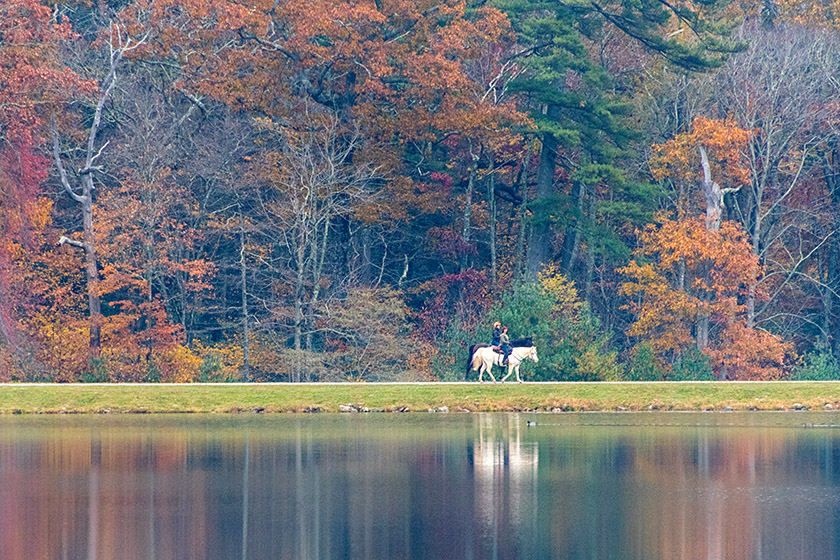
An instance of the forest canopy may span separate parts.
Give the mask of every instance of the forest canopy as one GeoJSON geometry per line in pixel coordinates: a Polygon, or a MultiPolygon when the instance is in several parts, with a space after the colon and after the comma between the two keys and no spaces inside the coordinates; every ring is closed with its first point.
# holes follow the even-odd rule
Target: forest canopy
{"type": "Polygon", "coordinates": [[[840,379],[840,238],[840,39],[832,9],[823,3],[630,1],[546,2],[535,0],[3,0],[0,14],[0,381],[225,381],[462,380],[468,347],[489,340],[495,320],[507,325],[513,338],[532,336],[541,360],[522,367],[527,380],[840,379]]]}

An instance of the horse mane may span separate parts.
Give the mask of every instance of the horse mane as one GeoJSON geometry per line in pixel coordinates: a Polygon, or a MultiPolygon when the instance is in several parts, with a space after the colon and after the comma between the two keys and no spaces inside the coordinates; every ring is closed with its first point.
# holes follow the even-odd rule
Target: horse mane
{"type": "Polygon", "coordinates": [[[528,336],[511,341],[511,347],[530,347],[534,346],[533,341],[533,336],[528,336]]]}

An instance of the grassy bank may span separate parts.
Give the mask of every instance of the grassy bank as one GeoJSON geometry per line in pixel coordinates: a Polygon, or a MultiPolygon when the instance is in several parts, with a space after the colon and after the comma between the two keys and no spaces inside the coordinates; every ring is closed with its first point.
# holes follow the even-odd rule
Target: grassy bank
{"type": "Polygon", "coordinates": [[[675,410],[695,411],[712,410],[735,410],[840,409],[840,382],[698,383],[562,383],[493,385],[436,383],[428,384],[217,384],[81,385],[13,384],[0,385],[0,414],[57,413],[143,413],[207,412],[224,413],[249,412],[281,413],[286,412],[337,412],[351,410],[397,412],[438,410],[461,411],[566,411],[675,410]]]}

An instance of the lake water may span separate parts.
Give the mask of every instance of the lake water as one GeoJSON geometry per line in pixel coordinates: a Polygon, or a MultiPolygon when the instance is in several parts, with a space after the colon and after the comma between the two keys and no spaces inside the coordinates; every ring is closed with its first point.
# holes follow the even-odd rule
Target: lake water
{"type": "Polygon", "coordinates": [[[795,413],[472,414],[404,414],[273,416],[65,416],[0,418],[0,556],[3,560],[234,559],[493,559],[798,560],[840,558],[840,414],[795,413]]]}

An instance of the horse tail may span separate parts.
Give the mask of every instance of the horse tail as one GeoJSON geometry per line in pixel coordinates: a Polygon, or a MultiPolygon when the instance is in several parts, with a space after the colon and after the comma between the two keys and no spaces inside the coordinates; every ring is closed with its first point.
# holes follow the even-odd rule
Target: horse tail
{"type": "Polygon", "coordinates": [[[474,353],[477,345],[474,344],[469,347],[468,357],[464,379],[466,380],[472,368],[473,369],[478,369],[473,367],[473,363],[472,365],[474,353]]]}

